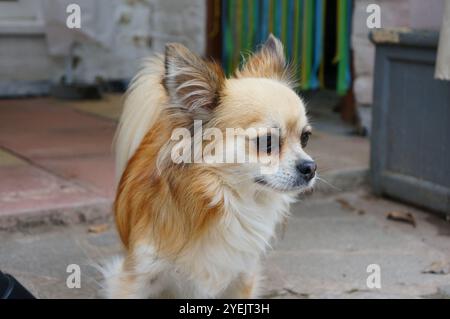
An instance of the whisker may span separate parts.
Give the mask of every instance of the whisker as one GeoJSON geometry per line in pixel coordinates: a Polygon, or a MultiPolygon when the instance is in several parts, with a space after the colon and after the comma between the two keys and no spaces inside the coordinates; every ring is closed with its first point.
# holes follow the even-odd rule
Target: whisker
{"type": "Polygon", "coordinates": [[[321,173],[325,172],[328,172],[334,169],[334,167],[320,167],[320,171],[321,173]]]}
{"type": "Polygon", "coordinates": [[[324,179],[317,176],[316,178],[317,180],[322,182],[334,189],[338,191],[342,191],[342,189],[340,189],[340,188],[333,185],[324,179]]]}

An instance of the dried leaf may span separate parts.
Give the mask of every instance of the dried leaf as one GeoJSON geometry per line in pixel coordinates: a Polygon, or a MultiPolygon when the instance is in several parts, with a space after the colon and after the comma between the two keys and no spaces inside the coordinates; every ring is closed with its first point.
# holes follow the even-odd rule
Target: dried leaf
{"type": "Polygon", "coordinates": [[[448,262],[440,261],[436,261],[422,271],[422,273],[434,274],[445,275],[450,273],[450,263],[448,262]]]}
{"type": "Polygon", "coordinates": [[[96,234],[105,232],[109,227],[108,224],[100,224],[98,225],[94,225],[90,226],[88,230],[90,234],[91,233],[96,233],[96,234]]]}
{"type": "Polygon", "coordinates": [[[336,201],[337,202],[341,205],[342,208],[347,210],[354,211],[358,210],[345,199],[341,198],[337,198],[336,201]]]}
{"type": "Polygon", "coordinates": [[[303,298],[309,298],[310,295],[307,293],[303,293],[299,292],[294,289],[288,287],[284,287],[283,290],[292,295],[297,296],[303,298]]]}
{"type": "Polygon", "coordinates": [[[387,214],[387,219],[397,221],[408,223],[414,227],[416,227],[416,224],[414,216],[411,213],[407,212],[392,211],[387,214]]]}

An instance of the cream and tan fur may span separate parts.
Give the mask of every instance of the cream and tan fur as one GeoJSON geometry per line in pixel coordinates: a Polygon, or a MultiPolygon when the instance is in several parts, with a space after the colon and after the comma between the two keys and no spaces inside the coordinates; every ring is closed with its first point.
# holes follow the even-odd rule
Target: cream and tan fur
{"type": "MultiPolygon", "coordinates": [[[[301,141],[310,131],[303,102],[292,89],[281,43],[272,36],[231,78],[226,78],[218,65],[203,60],[180,44],[167,44],[165,55],[149,61],[135,79],[128,92],[116,139],[117,174],[120,178],[115,204],[116,225],[125,249],[124,255],[107,265],[105,272],[105,296],[111,298],[246,298],[257,297],[260,290],[260,261],[274,235],[276,225],[288,214],[289,206],[298,193],[312,187],[314,182],[313,173],[307,179],[298,172],[298,162],[312,161],[302,148],[301,141]],[[260,176],[259,164],[204,164],[174,164],[170,159],[171,133],[178,127],[191,128],[194,119],[202,119],[204,128],[214,127],[224,131],[228,128],[277,127],[280,131],[279,162],[279,169],[271,175],[260,176]]],[[[249,151],[259,153],[255,143],[250,141],[249,151]]]]}

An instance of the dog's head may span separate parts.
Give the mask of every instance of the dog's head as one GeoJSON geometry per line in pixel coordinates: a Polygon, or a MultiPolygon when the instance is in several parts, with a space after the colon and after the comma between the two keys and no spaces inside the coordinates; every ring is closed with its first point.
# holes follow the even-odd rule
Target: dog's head
{"type": "Polygon", "coordinates": [[[218,65],[203,60],[180,44],[167,44],[165,55],[165,75],[163,81],[171,103],[171,111],[177,118],[184,117],[194,140],[188,143],[194,150],[194,157],[198,157],[194,144],[203,143],[199,148],[203,155],[202,159],[216,167],[218,171],[239,181],[252,183],[256,186],[281,192],[297,192],[312,187],[315,179],[316,165],[312,159],[305,151],[311,131],[306,114],[304,104],[291,87],[290,76],[281,42],[271,35],[263,46],[242,65],[231,78],[226,78],[218,65]],[[195,120],[201,120],[201,133],[195,132],[195,120]],[[245,149],[244,161],[237,155],[245,149]],[[234,133],[230,144],[230,132],[234,133]]]}

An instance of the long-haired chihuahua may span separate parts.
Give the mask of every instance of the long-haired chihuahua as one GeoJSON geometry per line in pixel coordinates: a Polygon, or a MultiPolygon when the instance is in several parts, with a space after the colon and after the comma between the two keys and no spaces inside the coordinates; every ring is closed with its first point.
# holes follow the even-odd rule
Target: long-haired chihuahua
{"type": "Polygon", "coordinates": [[[299,193],[311,188],[315,182],[316,164],[304,150],[311,132],[303,102],[294,91],[290,69],[287,64],[281,42],[272,36],[228,78],[217,64],[204,60],[180,44],[167,44],[165,54],[149,60],[133,81],[126,96],[124,109],[116,136],[116,159],[119,182],[114,206],[116,225],[125,250],[124,256],[110,262],[105,268],[105,296],[112,298],[257,298],[261,285],[260,262],[274,236],[276,225],[287,216],[290,205],[299,193]],[[245,155],[240,162],[233,156],[243,150],[245,155]],[[234,143],[229,144],[229,129],[234,130],[234,143]]]}

